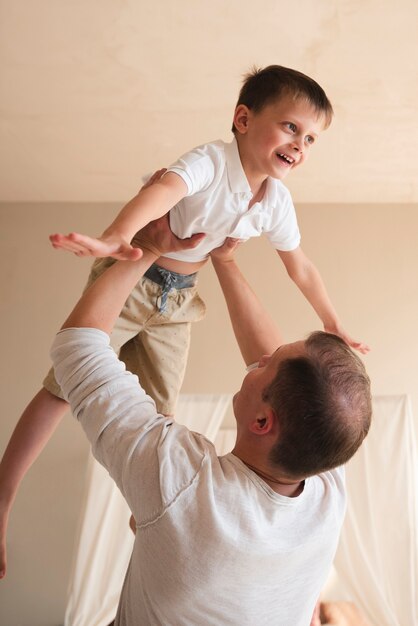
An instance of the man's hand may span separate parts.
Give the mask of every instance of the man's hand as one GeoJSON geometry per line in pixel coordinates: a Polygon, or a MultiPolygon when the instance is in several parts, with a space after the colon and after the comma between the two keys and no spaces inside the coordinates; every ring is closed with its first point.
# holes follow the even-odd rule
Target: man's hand
{"type": "Polygon", "coordinates": [[[363,354],[367,354],[370,350],[370,347],[365,343],[354,340],[345,330],[340,324],[335,325],[324,325],[324,330],[329,333],[334,334],[340,337],[347,345],[363,354]]]}
{"type": "Polygon", "coordinates": [[[141,248],[146,249],[160,257],[169,252],[175,252],[190,249],[196,247],[202,240],[205,236],[205,233],[197,233],[188,238],[182,239],[178,238],[170,229],[168,215],[165,215],[160,218],[149,223],[140,231],[135,236],[132,241],[132,244],[141,248]]]}
{"type": "Polygon", "coordinates": [[[233,261],[235,252],[242,242],[242,240],[229,237],[225,239],[225,240],[222,246],[212,250],[210,254],[213,263],[223,263],[233,261]]]}
{"type": "Polygon", "coordinates": [[[167,168],[161,168],[153,173],[150,177],[143,185],[140,190],[141,191],[151,186],[156,182],[161,179],[167,170],[167,168]]]}

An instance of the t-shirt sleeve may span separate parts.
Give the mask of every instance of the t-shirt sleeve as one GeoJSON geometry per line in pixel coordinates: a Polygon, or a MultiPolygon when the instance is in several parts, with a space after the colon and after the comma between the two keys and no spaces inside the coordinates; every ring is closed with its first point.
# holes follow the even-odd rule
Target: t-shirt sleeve
{"type": "Polygon", "coordinates": [[[137,522],[150,520],[159,515],[182,490],[193,481],[203,459],[203,453],[200,440],[194,438],[193,433],[158,414],[154,402],[141,387],[136,376],[126,371],[125,365],[119,360],[109,344],[107,333],[91,328],[69,329],[58,332],[51,350],[56,378],[70,404],[73,414],[80,422],[91,444],[94,456],[109,472],[128,502],[137,522]]]}
{"type": "Polygon", "coordinates": [[[277,196],[273,207],[272,207],[270,223],[264,234],[276,250],[285,251],[290,251],[296,249],[300,244],[301,237],[297,221],[296,213],[290,193],[283,185],[278,190],[277,196]]]}
{"type": "Polygon", "coordinates": [[[215,150],[211,149],[211,144],[207,144],[196,148],[182,156],[166,170],[175,173],[181,177],[187,186],[188,190],[187,196],[193,195],[208,188],[215,178],[216,166],[216,158],[217,154],[215,150]]]}

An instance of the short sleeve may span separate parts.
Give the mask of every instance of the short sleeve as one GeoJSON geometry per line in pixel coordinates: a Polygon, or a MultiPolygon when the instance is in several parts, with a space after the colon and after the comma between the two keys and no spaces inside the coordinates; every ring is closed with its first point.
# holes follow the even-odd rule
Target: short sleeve
{"type": "Polygon", "coordinates": [[[300,244],[301,237],[297,221],[296,213],[290,193],[279,181],[275,181],[276,185],[274,190],[269,192],[269,201],[271,208],[271,215],[270,222],[265,230],[265,234],[275,249],[282,251],[290,251],[296,249],[300,244]]]}
{"type": "Polygon", "coordinates": [[[187,196],[193,195],[208,188],[215,178],[216,164],[216,153],[213,149],[211,144],[207,144],[196,148],[182,156],[166,170],[172,172],[180,176],[187,186],[188,190],[187,196]]]}

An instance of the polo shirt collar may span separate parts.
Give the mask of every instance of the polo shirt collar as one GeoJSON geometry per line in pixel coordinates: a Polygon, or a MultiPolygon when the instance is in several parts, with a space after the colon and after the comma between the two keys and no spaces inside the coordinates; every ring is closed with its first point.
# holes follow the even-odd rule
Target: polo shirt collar
{"type": "Polygon", "coordinates": [[[228,178],[231,189],[233,193],[251,193],[251,189],[241,163],[237,142],[234,136],[233,142],[225,144],[225,153],[227,168],[228,178]]]}

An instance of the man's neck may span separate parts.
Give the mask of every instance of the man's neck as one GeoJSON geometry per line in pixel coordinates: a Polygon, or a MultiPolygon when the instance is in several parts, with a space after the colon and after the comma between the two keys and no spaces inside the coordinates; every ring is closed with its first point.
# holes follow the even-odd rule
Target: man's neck
{"type": "Polygon", "coordinates": [[[305,481],[303,480],[294,480],[281,476],[275,472],[274,474],[267,469],[262,467],[261,463],[257,463],[257,461],[253,461],[254,465],[242,457],[234,449],[232,453],[239,458],[249,469],[255,473],[265,482],[270,486],[272,490],[281,495],[288,497],[297,497],[303,492],[305,481]]]}

